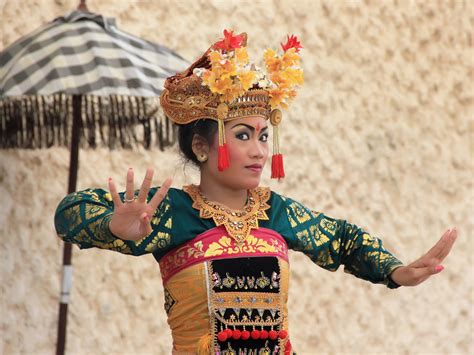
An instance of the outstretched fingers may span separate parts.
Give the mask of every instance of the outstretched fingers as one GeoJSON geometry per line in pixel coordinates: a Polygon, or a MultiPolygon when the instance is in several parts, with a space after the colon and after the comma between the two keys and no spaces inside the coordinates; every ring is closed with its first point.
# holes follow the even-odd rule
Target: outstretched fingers
{"type": "Polygon", "coordinates": [[[142,183],[139,193],[138,198],[138,202],[145,203],[151,186],[154,171],[152,168],[148,168],[146,172],[145,177],[142,183]]]}
{"type": "Polygon", "coordinates": [[[156,192],[151,200],[150,199],[149,205],[153,208],[151,209],[155,210],[167,194],[172,182],[172,178],[167,178],[162,185],[156,192]]]}
{"type": "Polygon", "coordinates": [[[445,268],[441,265],[431,265],[425,267],[417,268],[413,269],[413,285],[415,285],[419,284],[423,282],[431,276],[439,273],[445,268]]]}
{"type": "Polygon", "coordinates": [[[119,195],[115,184],[111,177],[108,181],[109,190],[111,194],[113,202],[115,206],[118,206],[122,204],[122,202],[119,195]]]}
{"type": "Polygon", "coordinates": [[[134,173],[132,168],[129,168],[127,172],[126,183],[125,199],[129,201],[132,201],[134,198],[134,173]]]}
{"type": "Polygon", "coordinates": [[[457,237],[457,231],[455,227],[454,229],[450,229],[445,232],[437,243],[427,252],[426,256],[430,258],[434,258],[441,262],[449,253],[457,237]]]}
{"type": "Polygon", "coordinates": [[[450,252],[457,238],[458,232],[456,228],[455,228],[453,229],[452,229],[448,236],[445,237],[446,241],[445,245],[444,245],[443,249],[440,250],[437,257],[441,261],[445,259],[446,257],[450,252]]]}

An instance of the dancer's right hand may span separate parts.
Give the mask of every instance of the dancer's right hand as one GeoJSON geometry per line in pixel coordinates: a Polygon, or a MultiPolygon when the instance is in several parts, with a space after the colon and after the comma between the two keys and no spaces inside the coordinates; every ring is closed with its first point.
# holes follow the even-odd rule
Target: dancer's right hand
{"type": "Polygon", "coordinates": [[[150,221],[157,208],[166,195],[172,182],[171,178],[167,178],[147,204],[147,198],[151,185],[153,174],[154,172],[152,168],[148,168],[137,198],[135,197],[134,190],[134,177],[133,168],[128,169],[126,181],[126,190],[124,198],[125,203],[121,200],[114,182],[111,177],[109,180],[109,188],[114,204],[114,211],[109,226],[110,231],[116,236],[125,240],[138,240],[145,237],[152,232],[152,229],[150,221]]]}

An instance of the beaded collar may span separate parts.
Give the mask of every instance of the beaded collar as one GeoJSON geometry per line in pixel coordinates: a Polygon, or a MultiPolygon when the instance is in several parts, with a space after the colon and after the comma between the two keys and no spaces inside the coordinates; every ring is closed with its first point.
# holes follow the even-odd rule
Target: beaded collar
{"type": "Polygon", "coordinates": [[[193,201],[192,207],[200,211],[200,218],[207,219],[212,218],[217,226],[223,225],[230,236],[238,243],[244,242],[250,233],[251,229],[255,229],[259,228],[258,220],[267,220],[269,219],[265,211],[271,207],[267,203],[271,194],[270,188],[256,188],[248,191],[248,201],[245,207],[241,210],[233,210],[224,205],[217,202],[209,201],[200,191],[198,186],[194,185],[183,186],[183,190],[190,196],[193,201]]]}

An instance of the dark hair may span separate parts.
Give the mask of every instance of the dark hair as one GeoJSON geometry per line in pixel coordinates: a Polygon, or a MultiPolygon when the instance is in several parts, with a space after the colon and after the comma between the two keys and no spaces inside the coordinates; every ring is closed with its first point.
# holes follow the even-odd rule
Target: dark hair
{"type": "Polygon", "coordinates": [[[211,119],[203,119],[184,125],[178,125],[178,141],[180,150],[184,157],[188,160],[194,162],[198,167],[200,164],[197,158],[192,149],[192,143],[194,135],[198,135],[203,137],[207,141],[210,146],[218,129],[217,122],[211,119]]]}

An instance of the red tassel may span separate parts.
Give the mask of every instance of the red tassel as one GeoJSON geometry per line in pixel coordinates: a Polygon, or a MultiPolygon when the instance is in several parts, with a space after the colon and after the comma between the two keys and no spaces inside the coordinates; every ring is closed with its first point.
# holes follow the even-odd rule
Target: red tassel
{"type": "Polygon", "coordinates": [[[226,143],[222,144],[224,145],[218,147],[218,170],[221,171],[225,170],[225,169],[229,168],[230,164],[229,159],[228,147],[226,143]]]}
{"type": "Polygon", "coordinates": [[[279,157],[279,164],[280,174],[280,178],[284,178],[285,176],[284,166],[283,161],[283,156],[280,152],[279,157]]]}
{"type": "Polygon", "coordinates": [[[274,154],[272,157],[272,171],[271,178],[275,178],[280,179],[285,177],[284,167],[283,162],[283,156],[280,152],[279,154],[274,154]]]}
{"type": "Polygon", "coordinates": [[[285,346],[284,353],[286,355],[291,355],[292,351],[292,347],[289,339],[288,339],[285,346]]]}
{"type": "Polygon", "coordinates": [[[272,155],[271,170],[271,177],[272,179],[276,178],[278,173],[277,160],[277,155],[275,154],[272,155]]]}

